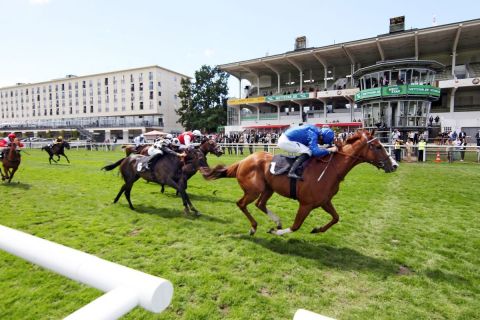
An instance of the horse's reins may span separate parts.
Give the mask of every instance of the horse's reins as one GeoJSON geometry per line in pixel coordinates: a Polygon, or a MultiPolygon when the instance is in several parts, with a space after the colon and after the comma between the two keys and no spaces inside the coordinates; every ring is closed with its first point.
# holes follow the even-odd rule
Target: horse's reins
{"type": "MultiPolygon", "coordinates": [[[[372,161],[369,161],[362,157],[349,154],[339,151],[336,152],[336,153],[352,158],[356,160],[362,160],[364,161],[372,164],[374,165],[376,164],[372,161]]],[[[317,180],[317,182],[319,182],[325,173],[333,157],[333,152],[332,154],[331,152],[330,157],[327,162],[327,165],[322,172],[317,180]]],[[[376,140],[378,139],[375,137],[366,141],[366,143],[367,145],[376,140]]],[[[383,164],[384,161],[390,157],[387,155],[388,156],[383,159],[379,161],[383,164]]]]}

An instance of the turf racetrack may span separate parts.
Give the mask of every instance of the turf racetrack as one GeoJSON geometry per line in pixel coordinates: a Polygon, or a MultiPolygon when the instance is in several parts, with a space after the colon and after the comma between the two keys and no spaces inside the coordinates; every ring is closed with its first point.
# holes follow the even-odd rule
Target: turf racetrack
{"type": "MultiPolygon", "coordinates": [[[[347,176],[333,202],[340,215],[340,222],[324,234],[310,235],[312,228],[326,223],[331,217],[318,208],[309,216],[299,231],[280,238],[266,233],[274,224],[252,204],[250,209],[259,223],[257,234],[252,237],[248,235],[250,224],[235,204],[242,194],[234,178],[206,182],[198,174],[190,180],[188,189],[192,202],[204,214],[198,218],[184,216],[181,201],[170,187],[163,196],[158,185],[137,181],[132,192],[132,201],[138,211],[131,211],[124,197],[116,204],[111,204],[122,183],[117,169],[111,172],[100,171],[101,167],[123,157],[121,152],[83,151],[67,150],[71,165],[62,159],[58,165],[49,165],[46,152],[29,149],[11,185],[0,183],[2,197],[1,224],[32,234],[171,281],[175,289],[172,304],[162,314],[153,314],[137,307],[124,319],[291,319],[298,307],[340,319],[480,319],[480,221],[479,217],[480,167],[477,163],[403,164],[396,173],[386,174],[367,164],[357,166],[347,176]]],[[[0,251],[0,319],[60,319],[99,297],[102,293],[0,251]]],[[[273,196],[268,207],[280,216],[286,228],[292,223],[297,206],[295,201],[273,196]]],[[[231,156],[209,157],[210,165],[234,162],[237,158],[231,156]]]]}

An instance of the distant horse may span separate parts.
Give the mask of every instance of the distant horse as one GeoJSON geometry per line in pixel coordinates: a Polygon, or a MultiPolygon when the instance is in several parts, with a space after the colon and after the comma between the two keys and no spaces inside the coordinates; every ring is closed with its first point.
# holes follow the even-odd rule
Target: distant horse
{"type": "Polygon", "coordinates": [[[61,141],[63,142],[59,143],[42,147],[41,150],[45,150],[49,155],[49,163],[51,164],[52,159],[56,164],[60,159],[60,155],[62,155],[66,159],[69,164],[70,162],[68,158],[65,154],[64,152],[65,148],[70,150],[70,144],[66,141],[61,141]],[[57,156],[57,160],[53,159],[54,155],[57,156]]]}
{"type": "Polygon", "coordinates": [[[0,170],[2,176],[2,180],[6,180],[10,183],[21,162],[21,157],[20,150],[17,148],[20,144],[19,140],[16,138],[13,143],[11,143],[9,148],[5,150],[2,161],[3,165],[3,171],[0,170]]]}
{"type": "Polygon", "coordinates": [[[324,232],[337,222],[339,217],[331,201],[334,195],[338,192],[340,183],[351,169],[360,163],[367,162],[388,173],[395,171],[398,166],[372,132],[361,130],[351,137],[342,145],[337,145],[339,151],[323,158],[311,158],[304,168],[304,180],[298,180],[296,186],[296,196],[300,204],[294,222],[290,228],[282,229],[281,219],[266,207],[267,202],[274,192],[288,198],[292,198],[290,180],[286,175],[271,175],[269,168],[273,156],[266,152],[257,152],[238,162],[228,167],[220,165],[212,169],[203,169],[202,174],[207,180],[211,180],[226,177],[236,177],[245,194],[236,204],[247,217],[251,224],[250,235],[255,234],[257,227],[257,223],[246,207],[257,199],[256,206],[270,217],[276,224],[278,230],[271,229],[270,232],[277,235],[281,235],[298,230],[306,218],[314,208],[321,207],[332,216],[331,221],[321,227],[313,228],[312,233],[324,232]]]}
{"type": "Polygon", "coordinates": [[[151,145],[149,144],[143,144],[138,146],[132,145],[124,145],[120,148],[125,149],[126,156],[128,156],[131,154],[142,154],[146,155],[146,152],[151,145]]]}
{"type": "MultiPolygon", "coordinates": [[[[150,170],[143,172],[137,172],[137,164],[146,156],[138,155],[128,156],[119,160],[115,163],[104,167],[101,169],[108,171],[112,170],[120,165],[120,171],[125,182],[114,200],[114,204],[119,200],[120,196],[124,193],[131,209],[134,210],[130,197],[131,190],[134,184],[139,178],[143,178],[144,180],[170,186],[178,191],[182,198],[185,214],[189,214],[191,210],[196,215],[200,214],[196,208],[192,204],[186,191],[186,181],[184,178],[182,170],[184,163],[179,157],[172,154],[164,154],[153,164],[150,170]]],[[[203,156],[199,150],[187,150],[187,157],[191,157],[193,162],[201,161],[203,156]]]]}

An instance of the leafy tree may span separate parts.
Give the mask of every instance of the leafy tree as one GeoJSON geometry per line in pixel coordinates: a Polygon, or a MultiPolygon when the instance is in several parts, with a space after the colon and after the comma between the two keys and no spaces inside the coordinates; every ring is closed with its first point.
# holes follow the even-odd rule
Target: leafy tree
{"type": "Polygon", "coordinates": [[[195,78],[193,84],[190,79],[182,79],[181,82],[182,89],[179,93],[179,97],[181,101],[181,106],[176,112],[180,117],[178,122],[188,130],[192,130],[197,129],[208,132],[215,132],[218,126],[222,126],[226,124],[227,114],[228,74],[222,71],[217,67],[211,67],[204,64],[199,70],[195,72],[195,78]]]}

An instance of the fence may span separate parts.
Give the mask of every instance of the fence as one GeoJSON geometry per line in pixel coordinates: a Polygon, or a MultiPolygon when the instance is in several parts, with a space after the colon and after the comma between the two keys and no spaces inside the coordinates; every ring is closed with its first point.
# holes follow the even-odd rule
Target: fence
{"type": "Polygon", "coordinates": [[[30,235],[4,226],[0,225],[0,248],[12,254],[72,279],[106,292],[105,294],[67,317],[68,320],[92,319],[117,319],[130,311],[138,305],[151,312],[158,313],[167,308],[171,301],[173,294],[173,285],[167,280],[157,277],[104,260],[92,255],[30,235]]]}
{"type": "MultiPolygon", "coordinates": [[[[281,153],[285,153],[287,152],[280,150],[276,144],[249,144],[227,143],[221,143],[218,145],[222,146],[224,153],[228,155],[245,156],[258,151],[265,151],[274,154],[281,153]]],[[[462,151],[457,147],[450,145],[436,145],[432,144],[426,146],[423,159],[426,161],[435,161],[437,157],[437,153],[439,153],[441,160],[448,162],[458,161],[462,159],[462,151]]],[[[480,162],[480,147],[469,145],[471,146],[466,146],[464,154],[464,160],[471,162],[480,162]]],[[[414,162],[418,161],[418,147],[414,146],[412,149],[412,159],[414,162]]],[[[384,146],[392,156],[394,153],[394,145],[390,144],[384,144],[384,146]]],[[[406,149],[405,145],[401,145],[401,157],[404,161],[406,157],[406,149]]]]}

